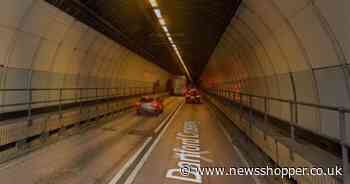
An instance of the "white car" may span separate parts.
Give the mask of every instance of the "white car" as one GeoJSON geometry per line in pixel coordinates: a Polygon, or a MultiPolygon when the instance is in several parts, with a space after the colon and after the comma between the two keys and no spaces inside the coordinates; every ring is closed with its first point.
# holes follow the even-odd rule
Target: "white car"
{"type": "Polygon", "coordinates": [[[160,99],[155,99],[151,97],[145,96],[146,97],[142,97],[139,102],[136,103],[136,110],[138,115],[146,114],[153,115],[158,115],[162,113],[163,111],[163,107],[162,100],[160,99]]]}

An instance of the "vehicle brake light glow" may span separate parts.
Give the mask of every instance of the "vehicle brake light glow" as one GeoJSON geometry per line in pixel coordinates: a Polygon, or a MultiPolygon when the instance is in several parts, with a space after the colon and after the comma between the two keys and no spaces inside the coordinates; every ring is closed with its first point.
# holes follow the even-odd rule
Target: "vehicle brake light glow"
{"type": "Polygon", "coordinates": [[[157,102],[152,102],[152,106],[156,108],[160,108],[160,104],[157,102]]]}

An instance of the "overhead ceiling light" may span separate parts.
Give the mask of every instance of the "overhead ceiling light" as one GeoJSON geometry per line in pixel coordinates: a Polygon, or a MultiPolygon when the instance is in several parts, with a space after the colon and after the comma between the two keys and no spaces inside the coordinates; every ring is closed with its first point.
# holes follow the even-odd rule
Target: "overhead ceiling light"
{"type": "Polygon", "coordinates": [[[159,22],[162,26],[166,25],[166,23],[164,19],[162,17],[161,19],[160,17],[159,22]]]}
{"type": "Polygon", "coordinates": [[[154,9],[154,12],[159,20],[159,22],[167,36],[171,44],[171,45],[174,49],[177,56],[185,71],[187,76],[191,81],[193,80],[190,73],[189,72],[187,67],[183,60],[181,55],[171,36],[167,27],[166,28],[166,23],[162,16],[160,9],[158,8],[158,4],[156,0],[149,0],[149,1],[151,5],[154,9]]]}
{"type": "Polygon", "coordinates": [[[161,12],[160,9],[154,9],[154,11],[156,15],[159,19],[162,18],[161,12]]]}
{"type": "Polygon", "coordinates": [[[167,33],[169,33],[169,31],[167,27],[166,26],[162,26],[163,30],[167,33]]]}
{"type": "Polygon", "coordinates": [[[149,0],[150,3],[153,8],[159,7],[158,6],[158,4],[156,0],[149,0]]]}

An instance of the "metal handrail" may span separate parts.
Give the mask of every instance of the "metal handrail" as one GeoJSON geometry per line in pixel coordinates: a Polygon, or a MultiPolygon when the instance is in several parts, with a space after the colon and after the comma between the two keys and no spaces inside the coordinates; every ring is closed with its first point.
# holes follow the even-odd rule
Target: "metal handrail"
{"type": "MultiPolygon", "coordinates": [[[[142,95],[159,95],[166,94],[166,89],[154,89],[153,86],[145,86],[141,83],[140,86],[128,86],[122,87],[100,88],[31,88],[0,89],[3,93],[8,94],[17,93],[25,98],[17,103],[15,99],[9,99],[8,104],[0,104],[0,108],[3,110],[0,114],[2,125],[15,124],[19,123],[26,126],[17,127],[13,129],[5,129],[5,131],[21,132],[21,134],[6,133],[4,140],[1,140],[1,146],[9,144],[16,147],[19,152],[29,147],[32,138],[38,138],[46,140],[52,131],[57,132],[65,132],[67,128],[78,127],[84,123],[91,121],[97,122],[101,119],[106,119],[113,118],[115,114],[127,111],[133,107],[133,103],[142,95]],[[72,116],[78,118],[67,124],[63,118],[66,118],[65,114],[70,112],[76,112],[80,114],[72,116]],[[47,129],[51,115],[58,118],[58,122],[54,121],[55,126],[47,129]],[[36,117],[42,116],[48,119],[43,122],[39,122],[35,121],[36,117]],[[40,131],[37,127],[43,125],[40,131]],[[5,137],[10,135],[11,138],[5,137]],[[86,112],[84,109],[88,109],[86,112]],[[37,124],[33,126],[36,122],[37,124]]],[[[7,146],[5,149],[9,149],[7,146]]]]}
{"type": "MultiPolygon", "coordinates": [[[[70,90],[98,90],[115,89],[126,89],[122,87],[116,87],[114,88],[12,88],[0,89],[0,91],[52,91],[65,90],[63,91],[70,90]]],[[[126,87],[129,88],[134,88],[138,89],[143,88],[147,88],[151,89],[153,87],[126,87]]]]}
{"type": "MultiPolygon", "coordinates": [[[[295,136],[295,127],[298,127],[298,108],[297,110],[298,105],[306,106],[320,109],[333,111],[338,113],[339,126],[340,134],[339,138],[335,137],[331,139],[341,144],[342,152],[342,162],[344,175],[343,176],[344,183],[350,183],[350,177],[349,148],[350,146],[347,140],[347,133],[346,114],[350,113],[350,109],[345,107],[337,106],[324,105],[311,103],[273,97],[267,96],[263,96],[245,93],[239,92],[233,90],[229,90],[224,88],[210,88],[205,90],[210,94],[211,94],[223,97],[229,100],[234,101],[240,105],[240,110],[242,110],[243,102],[242,100],[244,96],[249,97],[248,101],[249,115],[251,120],[253,115],[252,110],[254,109],[252,105],[252,98],[258,98],[264,100],[264,121],[266,121],[268,116],[270,116],[268,106],[268,101],[277,101],[290,104],[290,120],[287,121],[290,127],[290,136],[293,141],[296,141],[295,136]],[[237,101],[237,95],[240,98],[237,101]]],[[[329,136],[321,132],[317,132],[310,130],[308,130],[322,137],[329,139],[329,136]]]]}
{"type": "Polygon", "coordinates": [[[338,111],[340,110],[345,112],[346,113],[350,113],[350,108],[348,108],[340,106],[335,106],[318,104],[306,102],[299,101],[295,100],[278,98],[269,96],[264,96],[252,94],[239,92],[231,90],[223,89],[224,90],[220,90],[220,91],[233,93],[237,95],[248,96],[258,98],[271,100],[283,102],[288,103],[293,103],[293,104],[306,106],[313,107],[321,109],[329,110],[334,111],[338,111]]]}
{"type": "MultiPolygon", "coordinates": [[[[50,100],[32,101],[32,98],[26,102],[20,103],[0,104],[0,108],[13,107],[17,106],[34,105],[48,103],[56,103],[77,100],[79,101],[100,98],[108,97],[110,98],[114,97],[125,96],[126,91],[129,90],[130,95],[144,94],[146,90],[147,91],[152,90],[152,87],[128,87],[124,88],[120,87],[116,87],[114,88],[37,88],[23,89],[25,88],[0,89],[0,91],[7,92],[17,92],[21,91],[25,92],[29,92],[29,96],[33,96],[32,92],[36,92],[40,91],[45,92],[50,91],[54,91],[58,94],[55,100],[50,100]],[[72,91],[79,92],[79,96],[77,94],[75,98],[63,98],[59,96],[64,94],[61,93],[66,91],[72,91]],[[120,90],[120,93],[109,94],[101,96],[98,95],[99,90],[108,90],[107,93],[111,90],[120,90]],[[96,94],[83,97],[81,95],[85,92],[90,92],[92,91],[96,91],[96,94]],[[131,91],[134,89],[144,89],[140,91],[131,91]]],[[[48,96],[50,95],[49,93],[48,96]]]]}

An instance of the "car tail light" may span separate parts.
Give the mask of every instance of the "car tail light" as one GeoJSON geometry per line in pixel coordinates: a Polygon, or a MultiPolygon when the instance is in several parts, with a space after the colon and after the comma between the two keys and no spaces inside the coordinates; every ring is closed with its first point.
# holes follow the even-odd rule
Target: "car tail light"
{"type": "Polygon", "coordinates": [[[160,103],[156,102],[152,102],[152,106],[156,108],[160,108],[161,107],[160,103]]]}

